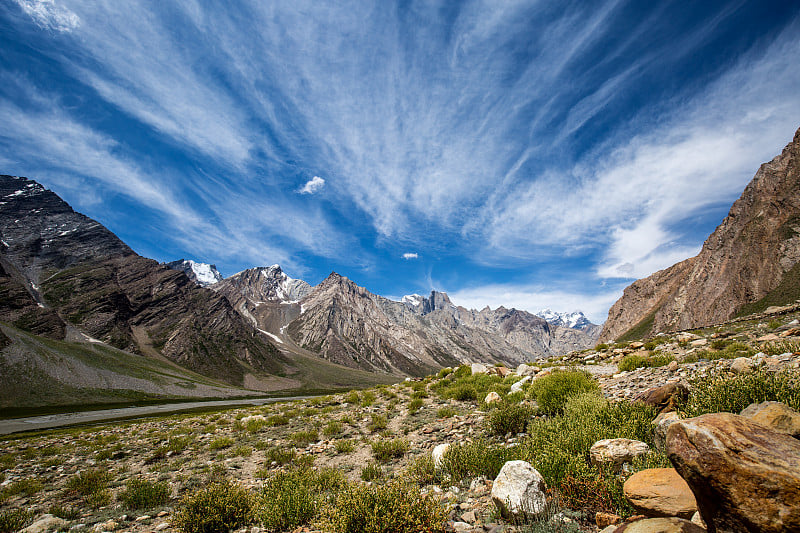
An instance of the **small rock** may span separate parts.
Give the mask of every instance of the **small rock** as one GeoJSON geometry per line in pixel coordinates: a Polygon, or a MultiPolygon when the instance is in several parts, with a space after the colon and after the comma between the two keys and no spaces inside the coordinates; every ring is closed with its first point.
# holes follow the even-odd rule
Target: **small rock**
{"type": "Polygon", "coordinates": [[[511,386],[510,391],[509,393],[512,394],[517,392],[521,390],[524,385],[531,379],[530,376],[526,376],[521,379],[521,380],[516,382],[511,386]]]}
{"type": "Polygon", "coordinates": [[[651,518],[628,523],[622,525],[613,530],[616,533],[706,533],[706,530],[698,526],[687,520],[674,517],[666,518],[651,518]]]}
{"type": "Polygon", "coordinates": [[[451,445],[448,443],[438,444],[433,450],[432,453],[432,458],[434,463],[434,467],[438,469],[442,467],[443,457],[451,445]]]}
{"type": "Polygon", "coordinates": [[[775,341],[781,339],[778,335],[771,333],[760,337],[756,339],[756,340],[760,342],[775,341]]]}
{"type": "Polygon", "coordinates": [[[156,515],[159,518],[166,516],[170,514],[169,511],[163,510],[156,515]]]}
{"type": "Polygon", "coordinates": [[[485,365],[480,363],[472,363],[471,366],[471,372],[473,375],[478,374],[486,374],[489,368],[485,365]]]}
{"type": "Polygon", "coordinates": [[[759,403],[754,403],[745,408],[740,414],[744,417],[748,418],[777,432],[788,434],[796,438],[800,438],[800,413],[780,402],[770,401],[759,403]]]}
{"type": "Polygon", "coordinates": [[[485,405],[486,404],[490,404],[498,402],[502,401],[500,396],[497,392],[493,391],[492,391],[487,394],[487,395],[484,400],[485,405]]]}
{"type": "Polygon", "coordinates": [[[462,521],[472,524],[476,522],[476,517],[474,511],[470,511],[463,513],[461,516],[462,521]]]}
{"type": "Polygon", "coordinates": [[[464,532],[471,531],[473,527],[472,525],[464,522],[454,522],[452,525],[454,531],[459,532],[464,532]]]}
{"type": "Polygon", "coordinates": [[[614,465],[617,470],[625,463],[630,462],[637,457],[645,455],[650,449],[646,443],[630,439],[619,438],[615,439],[606,439],[598,441],[591,446],[590,451],[590,459],[593,465],[599,465],[610,463],[614,465]]]}
{"type": "Polygon", "coordinates": [[[673,360],[667,366],[667,370],[671,372],[677,371],[679,367],[679,363],[677,361],[673,360]]]}
{"type": "Polygon", "coordinates": [[[701,339],[697,339],[690,342],[691,346],[698,347],[706,346],[708,344],[708,340],[704,338],[699,338],[701,339]]]}
{"type": "Polygon", "coordinates": [[[639,471],[626,480],[623,486],[624,494],[636,511],[650,517],[673,517],[690,518],[697,509],[695,498],[689,486],[674,468],[657,468],[639,471]]]}
{"type": "Polygon", "coordinates": [[[603,512],[597,512],[595,516],[595,522],[598,528],[605,528],[611,525],[618,524],[622,520],[621,517],[615,514],[603,512]]]}
{"type": "Polygon", "coordinates": [[[155,526],[155,531],[162,531],[170,527],[170,523],[168,522],[163,522],[155,526]]]}
{"type": "Polygon", "coordinates": [[[692,516],[691,521],[693,523],[703,528],[703,529],[707,529],[707,525],[698,511],[692,516]]]}
{"type": "Polygon", "coordinates": [[[746,357],[738,357],[731,362],[730,369],[733,373],[740,374],[747,373],[751,372],[754,366],[754,362],[750,358],[746,357]]]}
{"type": "Polygon", "coordinates": [[[491,493],[492,499],[503,517],[509,518],[527,515],[538,515],[546,508],[545,483],[540,473],[531,465],[523,460],[507,461],[494,481],[491,493]]]}

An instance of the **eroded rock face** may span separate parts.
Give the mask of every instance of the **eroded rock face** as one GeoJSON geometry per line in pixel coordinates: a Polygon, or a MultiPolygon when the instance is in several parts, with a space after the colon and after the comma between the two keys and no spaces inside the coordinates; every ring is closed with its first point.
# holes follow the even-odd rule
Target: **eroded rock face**
{"type": "Polygon", "coordinates": [[[750,532],[774,533],[800,530],[800,442],[790,436],[775,432],[742,416],[726,413],[716,413],[675,422],[670,427],[667,434],[667,449],[669,458],[695,494],[699,510],[707,525],[709,532],[731,533],[750,532]]]}
{"type": "Polygon", "coordinates": [[[800,223],[800,129],[778,157],[762,165],[739,199],[733,204],[728,215],[707,240],[698,255],[635,282],[625,289],[623,296],[611,308],[600,337],[601,341],[618,338],[635,327],[644,335],[692,328],[721,322],[732,317],[747,303],[756,302],[778,287],[783,277],[798,264],[800,257],[800,235],[797,230],[800,223]]]}
{"type": "Polygon", "coordinates": [[[492,488],[491,496],[501,515],[509,519],[515,516],[540,514],[545,508],[546,504],[545,492],[546,488],[544,480],[539,472],[526,461],[507,461],[494,481],[492,488]]]}
{"type": "Polygon", "coordinates": [[[740,414],[779,433],[784,433],[792,436],[796,438],[800,438],[800,413],[780,402],[770,401],[752,404],[745,408],[740,414]]]}
{"type": "Polygon", "coordinates": [[[632,475],[624,484],[623,489],[625,496],[637,512],[650,517],[677,517],[689,519],[697,509],[695,498],[690,488],[674,468],[658,468],[642,470],[632,475]]]}

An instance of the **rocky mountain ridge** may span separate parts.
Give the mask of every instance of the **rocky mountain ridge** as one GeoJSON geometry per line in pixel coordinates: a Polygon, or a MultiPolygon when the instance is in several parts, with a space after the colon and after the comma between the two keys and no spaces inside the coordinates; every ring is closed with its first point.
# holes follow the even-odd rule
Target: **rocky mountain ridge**
{"type": "Polygon", "coordinates": [[[600,336],[601,340],[647,337],[655,333],[688,329],[721,322],[737,315],[763,310],[767,306],[791,303],[800,297],[800,128],[792,141],[771,161],[762,165],[723,221],[707,239],[698,255],[635,282],[625,289],[623,296],[612,306],[600,336]]]}
{"type": "Polygon", "coordinates": [[[191,260],[180,259],[182,260],[173,261],[165,264],[170,269],[182,271],[194,282],[203,287],[208,287],[223,280],[223,276],[218,272],[215,265],[198,262],[191,260]]]}
{"type": "Polygon", "coordinates": [[[0,275],[0,316],[18,328],[64,340],[69,332],[76,330],[82,338],[99,340],[117,348],[152,357],[164,357],[184,367],[241,386],[248,375],[283,373],[286,360],[270,343],[236,313],[226,299],[193,283],[186,275],[139,256],[101,224],[75,211],[55,194],[34,181],[23,178],[4,175],[0,177],[0,265],[3,271],[0,275]]]}
{"type": "Polygon", "coordinates": [[[270,268],[251,269],[227,279],[213,287],[227,297],[234,307],[257,327],[275,338],[339,364],[371,371],[419,375],[449,364],[471,360],[516,363],[593,345],[596,333],[558,326],[550,326],[546,321],[527,312],[501,307],[497,309],[471,310],[454,305],[445,293],[434,291],[427,297],[412,294],[398,302],[376,295],[335,272],[314,288],[287,277],[275,264],[270,268]],[[296,289],[278,286],[288,281],[296,289]]]}

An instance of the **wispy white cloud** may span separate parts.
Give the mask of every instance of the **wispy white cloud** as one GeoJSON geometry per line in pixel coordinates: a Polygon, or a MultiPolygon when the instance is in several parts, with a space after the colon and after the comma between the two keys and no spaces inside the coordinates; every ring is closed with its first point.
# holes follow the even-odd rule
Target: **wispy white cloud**
{"type": "Polygon", "coordinates": [[[81,22],[80,18],[73,12],[63,5],[53,0],[14,0],[26,14],[30,16],[38,26],[44,29],[52,30],[60,32],[68,32],[73,30],[79,26],[81,22]]]}
{"type": "Polygon", "coordinates": [[[419,257],[418,253],[410,252],[405,252],[407,253],[403,253],[402,257],[407,260],[416,259],[419,257]]]}
{"type": "Polygon", "coordinates": [[[325,184],[325,180],[318,176],[314,176],[312,179],[305,183],[303,187],[298,190],[298,193],[303,194],[313,194],[317,192],[322,189],[325,184]]]}

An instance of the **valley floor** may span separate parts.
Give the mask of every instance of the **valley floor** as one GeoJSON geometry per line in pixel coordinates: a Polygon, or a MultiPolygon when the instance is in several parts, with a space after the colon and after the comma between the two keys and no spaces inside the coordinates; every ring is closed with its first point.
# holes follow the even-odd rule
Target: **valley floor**
{"type": "MultiPolygon", "coordinates": [[[[598,439],[624,436],[654,443],[651,422],[657,410],[628,403],[642,390],[680,379],[694,386],[703,375],[735,376],[741,372],[780,372],[800,366],[800,330],[794,313],[778,317],[617,346],[603,346],[538,364],[539,368],[525,371],[535,376],[514,395],[510,388],[524,376],[470,375],[468,367],[427,378],[333,395],[197,414],[184,414],[4,437],[0,442],[0,532],[13,531],[48,514],[63,518],[58,527],[77,531],[178,532],[177,522],[190,497],[213,482],[227,479],[257,495],[281,473],[311,468],[321,488],[313,507],[320,511],[350,486],[378,487],[400,479],[440,506],[447,531],[600,531],[595,522],[596,511],[615,513],[623,519],[635,513],[620,497],[621,478],[599,474],[587,466],[588,446],[598,439]],[[546,477],[555,509],[547,520],[556,519],[556,529],[536,529],[537,524],[512,525],[501,518],[490,497],[493,478],[505,459],[528,459],[546,477]],[[594,376],[579,409],[568,403],[551,410],[536,385],[557,369],[586,369],[594,376]],[[458,449],[443,471],[434,468],[430,453],[441,443],[458,449]],[[614,425],[600,425],[591,413],[628,413],[614,425]],[[579,474],[597,484],[570,495],[570,480],[579,474]],[[498,392],[502,400],[495,406],[483,403],[488,391],[498,392]],[[606,402],[594,389],[620,404],[606,402]]],[[[315,511],[308,520],[284,529],[288,531],[339,531],[328,513],[315,511]]],[[[644,462],[633,465],[633,469],[670,465],[665,456],[654,449],[644,462]]],[[[263,522],[253,518],[245,531],[263,531],[263,522]]]]}

